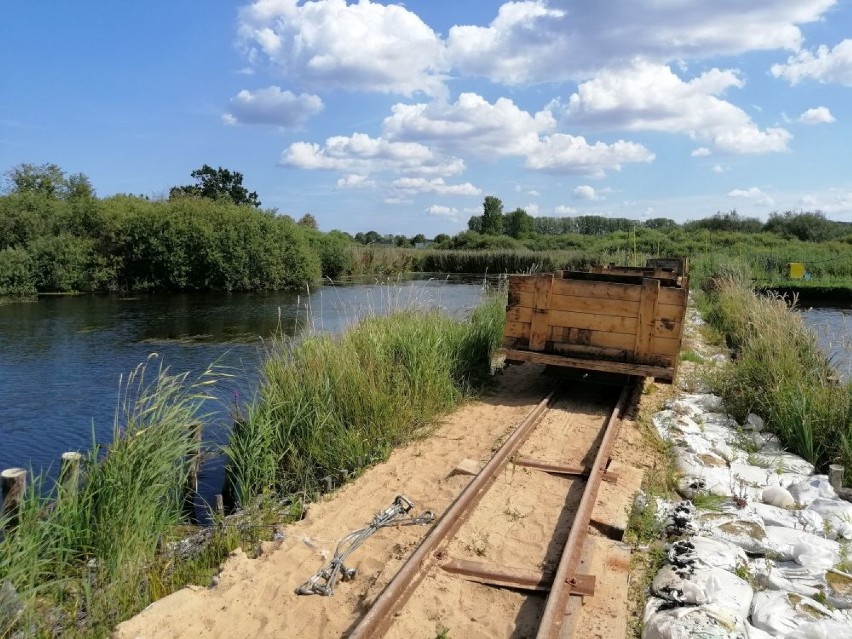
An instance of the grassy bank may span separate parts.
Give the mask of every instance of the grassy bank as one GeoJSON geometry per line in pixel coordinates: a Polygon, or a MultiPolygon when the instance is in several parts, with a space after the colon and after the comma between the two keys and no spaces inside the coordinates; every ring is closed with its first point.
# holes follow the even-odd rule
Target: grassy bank
{"type": "Polygon", "coordinates": [[[311,495],[385,457],[393,447],[424,433],[424,426],[455,407],[486,380],[490,372],[490,358],[502,335],[505,301],[502,296],[493,296],[474,312],[468,321],[456,321],[438,313],[404,312],[365,320],[339,338],[323,335],[311,337],[292,347],[285,342],[278,345],[265,364],[258,399],[237,423],[227,449],[232,491],[240,503],[246,504],[268,490],[282,495],[301,491],[311,495]]]}
{"type": "Polygon", "coordinates": [[[703,311],[709,323],[722,334],[737,354],[736,361],[711,378],[714,390],[723,396],[729,410],[741,421],[750,411],[761,415],[786,448],[813,463],[824,472],[829,463],[840,463],[852,468],[852,382],[839,383],[830,362],[818,346],[815,337],[784,299],[772,294],[756,295],[743,275],[730,268],[726,275],[715,280],[713,290],[703,297],[703,311]]]}
{"type": "Polygon", "coordinates": [[[342,336],[316,335],[296,344],[278,343],[264,365],[264,378],[255,402],[237,423],[226,451],[234,491],[244,509],[237,525],[218,519],[201,554],[184,555],[169,543],[188,535],[183,501],[188,458],[199,452],[191,427],[204,419],[203,406],[218,373],[210,369],[196,381],[141,365],[123,385],[118,404],[113,442],[104,448],[95,446],[85,460],[79,482],[51,485],[39,478],[30,486],[14,520],[0,519],[0,572],[0,638],[14,631],[22,636],[107,637],[114,626],[154,601],[192,582],[206,585],[228,553],[239,545],[249,549],[271,534],[270,524],[289,521],[300,513],[281,505],[313,498],[333,484],[386,457],[396,445],[427,433],[432,422],[481,388],[490,375],[490,357],[501,337],[505,298],[493,295],[466,320],[454,320],[436,313],[405,312],[366,319],[342,336]]]}

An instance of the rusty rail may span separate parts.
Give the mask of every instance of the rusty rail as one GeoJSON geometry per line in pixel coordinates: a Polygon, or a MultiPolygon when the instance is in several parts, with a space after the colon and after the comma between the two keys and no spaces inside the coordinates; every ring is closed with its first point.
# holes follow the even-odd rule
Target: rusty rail
{"type": "Polygon", "coordinates": [[[601,443],[574,519],[550,591],[537,635],[537,639],[555,639],[559,636],[561,627],[565,617],[567,603],[578,578],[577,572],[598,491],[605,474],[611,450],[620,429],[621,417],[626,407],[628,400],[636,389],[636,384],[629,384],[624,387],[613,411],[608,418],[601,443]]]}
{"type": "MultiPolygon", "coordinates": [[[[639,386],[630,382],[623,389],[604,426],[604,433],[592,467],[563,467],[541,464],[546,472],[583,476],[588,479],[557,569],[555,573],[539,573],[473,562],[448,559],[443,549],[444,542],[455,534],[512,456],[526,440],[558,390],[558,386],[532,410],[490,460],[462,491],[375,601],[370,609],[350,631],[348,639],[371,639],[382,636],[391,624],[394,614],[399,611],[419,585],[429,570],[443,562],[442,567],[449,572],[470,576],[482,582],[531,590],[550,590],[537,638],[541,639],[557,637],[564,618],[567,602],[571,595],[590,595],[594,589],[594,577],[576,574],[600,483],[613,477],[606,470],[610,453],[620,428],[621,418],[629,399],[639,386]]],[[[520,464],[534,466],[529,460],[523,459],[520,464]]]]}
{"type": "Polygon", "coordinates": [[[370,609],[349,634],[349,639],[371,639],[382,636],[389,626],[394,614],[408,599],[425,576],[427,570],[439,560],[439,546],[456,532],[465,520],[467,514],[479,501],[513,453],[517,451],[526,439],[558,390],[558,384],[527,416],[487,463],[458,496],[379,596],[370,609]]]}

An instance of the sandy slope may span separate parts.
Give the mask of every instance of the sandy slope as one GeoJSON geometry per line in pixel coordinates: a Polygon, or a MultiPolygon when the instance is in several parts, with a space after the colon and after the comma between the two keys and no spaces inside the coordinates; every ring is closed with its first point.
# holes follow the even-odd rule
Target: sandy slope
{"type": "MultiPolygon", "coordinates": [[[[444,420],[433,435],[394,452],[388,461],[366,471],[361,477],[309,508],[307,519],[285,528],[286,539],[275,545],[267,543],[263,556],[252,560],[239,550],[226,563],[214,588],[188,587],[159,601],[116,629],[116,638],[185,637],[340,637],[379,593],[428,529],[420,526],[381,530],[351,557],[351,564],[360,571],[355,581],[339,584],[333,597],[295,596],[294,589],[326,562],[339,538],[367,523],[375,513],[387,507],[397,494],[403,494],[414,502],[418,512],[428,509],[441,514],[470,478],[463,475],[449,475],[456,464],[464,458],[487,461],[495,445],[544,395],[553,382],[539,375],[540,368],[529,366],[511,368],[501,377],[497,389],[483,400],[466,406],[444,420]]],[[[482,605],[482,619],[488,617],[491,604],[487,598],[508,599],[520,597],[517,593],[491,588],[482,605]]],[[[441,621],[422,629],[416,636],[433,636],[441,621]]]]}

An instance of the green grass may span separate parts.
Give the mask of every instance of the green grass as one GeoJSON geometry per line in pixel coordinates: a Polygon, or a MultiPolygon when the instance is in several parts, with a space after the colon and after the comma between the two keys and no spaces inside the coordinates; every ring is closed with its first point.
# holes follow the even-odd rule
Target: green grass
{"type": "Polygon", "coordinates": [[[838,383],[830,362],[820,349],[813,334],[804,324],[801,316],[790,308],[785,300],[773,295],[756,295],[746,281],[729,276],[717,280],[713,291],[704,297],[702,304],[706,319],[726,337],[727,343],[737,351],[737,361],[708,378],[714,390],[723,396],[726,406],[738,420],[743,420],[750,411],[761,415],[787,448],[824,470],[829,463],[852,464],[852,383],[838,383]]]}
{"type": "Polygon", "coordinates": [[[113,442],[105,449],[95,446],[84,463],[80,485],[46,484],[44,477],[35,478],[20,506],[17,525],[10,527],[10,521],[0,521],[0,527],[10,528],[0,542],[0,582],[10,583],[25,606],[20,624],[28,634],[52,635],[62,628],[65,635],[105,636],[116,621],[150,602],[150,576],[159,545],[182,519],[182,491],[187,474],[185,459],[196,452],[198,444],[190,434],[190,426],[203,417],[198,413],[216,374],[210,369],[192,383],[185,375],[173,375],[161,367],[149,372],[147,363],[136,368],[121,387],[115,416],[113,442]]]}
{"type": "Polygon", "coordinates": [[[263,378],[257,399],[235,426],[227,451],[231,487],[240,504],[248,503],[267,490],[284,495],[302,491],[312,496],[329,484],[336,485],[341,477],[357,474],[361,469],[387,457],[393,447],[423,434],[436,417],[450,411],[490,377],[490,357],[501,339],[506,299],[496,294],[475,310],[470,319],[462,322],[436,312],[407,311],[365,319],[342,336],[317,335],[292,344],[285,340],[277,344],[263,367],[263,378]]]}

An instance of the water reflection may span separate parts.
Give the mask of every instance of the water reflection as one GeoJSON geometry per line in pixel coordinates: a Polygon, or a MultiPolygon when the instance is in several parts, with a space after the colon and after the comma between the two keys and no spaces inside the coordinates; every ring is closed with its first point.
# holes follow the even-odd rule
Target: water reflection
{"type": "MultiPolygon", "coordinates": [[[[90,449],[93,441],[109,441],[120,380],[153,352],[174,373],[200,374],[213,362],[226,368],[234,377],[222,380],[215,392],[217,400],[205,408],[213,413],[204,433],[208,442],[224,443],[233,405],[250,399],[255,391],[266,343],[276,331],[297,339],[307,329],[338,332],[367,314],[413,307],[440,309],[453,315],[465,314],[478,304],[482,295],[482,280],[430,279],[328,285],[304,292],[157,295],[129,297],[91,296],[42,298],[37,302],[0,305],[0,468],[15,466],[56,471],[62,451],[90,449]]],[[[221,486],[221,468],[214,463],[206,465],[201,481],[208,500],[221,486]]]]}

